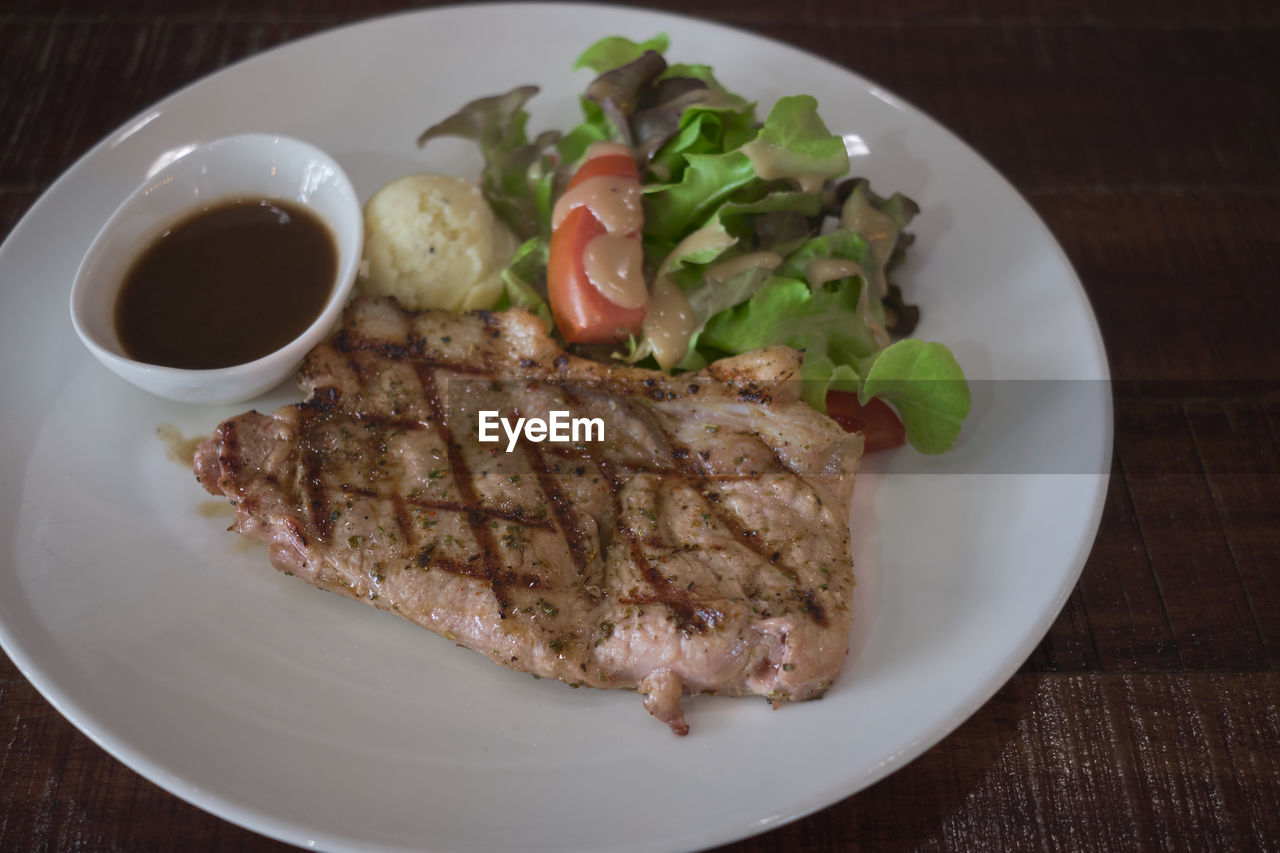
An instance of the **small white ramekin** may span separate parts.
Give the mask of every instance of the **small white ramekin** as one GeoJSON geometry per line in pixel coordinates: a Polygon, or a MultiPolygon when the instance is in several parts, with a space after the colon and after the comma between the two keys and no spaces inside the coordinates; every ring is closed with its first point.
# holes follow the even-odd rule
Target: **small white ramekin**
{"type": "Polygon", "coordinates": [[[108,219],[81,262],[72,288],[70,304],[72,322],[81,341],[103,365],[132,384],[163,397],[188,403],[226,403],[243,401],[273,388],[297,368],[304,356],[334,328],[353,287],[362,252],[363,224],[360,202],[347,175],[332,157],[309,143],[274,134],[253,133],[227,137],[197,145],[149,177],[108,219]],[[153,365],[134,360],[125,353],[114,328],[117,297],[129,269],[145,249],[167,229],[189,215],[230,198],[264,198],[295,202],[313,211],[332,231],[338,250],[337,276],[329,299],[319,316],[302,334],[277,351],[247,363],[224,368],[192,370],[153,365]]]}

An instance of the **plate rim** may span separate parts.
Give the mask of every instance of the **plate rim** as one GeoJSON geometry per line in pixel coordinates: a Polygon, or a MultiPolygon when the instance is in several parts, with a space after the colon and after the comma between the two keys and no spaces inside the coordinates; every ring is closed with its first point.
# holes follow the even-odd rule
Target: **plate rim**
{"type": "MultiPolygon", "coordinates": [[[[932,126],[954,144],[978,159],[1026,212],[1056,254],[1056,260],[1068,273],[1077,298],[1087,311],[1099,379],[1110,383],[1110,365],[1094,306],[1065,250],[1025,196],[975,148],[929,113],[857,71],[791,43],[729,23],[672,11],[628,7],[610,3],[518,2],[474,3],[414,9],[356,19],[290,40],[236,60],[187,83],[131,115],[69,164],[24,212],[0,246],[0,269],[13,245],[30,239],[25,236],[48,205],[105,149],[123,142],[147,116],[189,96],[190,91],[225,73],[312,41],[343,37],[352,30],[383,27],[399,19],[509,9],[527,13],[560,13],[598,10],[685,21],[720,30],[733,37],[759,39],[801,55],[824,70],[857,80],[866,90],[899,112],[932,126]]],[[[1042,641],[1075,588],[1097,538],[1110,485],[1114,448],[1114,402],[1109,391],[1106,397],[1100,473],[1084,475],[1096,479],[1084,534],[1068,562],[1073,568],[1066,573],[1034,627],[991,671],[987,679],[975,683],[955,713],[937,722],[889,761],[843,783],[822,789],[801,805],[743,827],[702,832],[684,839],[699,848],[744,839],[802,819],[859,792],[893,774],[948,737],[994,696],[1042,641]]],[[[106,738],[95,727],[92,711],[69,698],[56,679],[36,667],[5,619],[0,618],[0,645],[24,677],[60,715],[111,757],[171,794],[219,818],[268,837],[291,844],[343,848],[354,844],[370,850],[369,844],[355,838],[309,833],[303,826],[195,786],[178,773],[134,749],[128,742],[106,738]]]]}

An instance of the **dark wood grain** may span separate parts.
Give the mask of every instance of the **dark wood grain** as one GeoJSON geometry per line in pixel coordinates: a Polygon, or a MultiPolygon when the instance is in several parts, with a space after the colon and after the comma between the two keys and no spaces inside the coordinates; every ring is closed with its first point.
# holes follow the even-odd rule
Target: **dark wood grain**
{"type": "MultiPolygon", "coordinates": [[[[1280,850],[1280,273],[1280,5],[1268,0],[907,0],[893,4],[831,0],[664,0],[644,5],[721,21],[786,41],[855,70],[929,112],[976,148],[1024,194],[1064,247],[1095,307],[1115,376],[1116,455],[1099,537],[1080,581],[1045,638],[1013,679],[946,740],[880,783],[808,818],[725,849],[744,851],[1089,849],[1280,850]]],[[[226,0],[200,5],[175,0],[11,0],[0,11],[0,230],[6,235],[49,183],[104,135],[149,104],[206,73],[271,46],[361,17],[406,8],[393,0],[226,0]]],[[[150,784],[105,754],[47,704],[7,659],[0,657],[0,850],[275,850],[283,846],[206,814],[150,784]]]]}

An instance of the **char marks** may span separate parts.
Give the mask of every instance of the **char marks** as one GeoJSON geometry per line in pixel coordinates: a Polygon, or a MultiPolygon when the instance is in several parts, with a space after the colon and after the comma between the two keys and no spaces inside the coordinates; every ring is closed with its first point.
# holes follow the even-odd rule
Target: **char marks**
{"type": "Polygon", "coordinates": [[[762,540],[757,530],[746,526],[740,518],[724,509],[719,493],[712,491],[710,481],[703,480],[697,491],[702,497],[709,512],[737,542],[760,557],[794,584],[799,583],[799,574],[795,569],[781,562],[781,552],[771,545],[762,540]]]}
{"type": "Polygon", "coordinates": [[[196,454],[197,471],[205,487],[237,504],[236,530],[268,542],[271,562],[308,582],[384,608],[515,669],[577,685],[637,687],[664,670],[666,690],[764,695],[775,700],[816,698],[831,684],[846,653],[853,584],[845,519],[861,442],[800,402],[797,389],[772,382],[799,370],[798,354],[784,349],[730,359],[702,372],[671,377],[629,366],[588,361],[560,351],[537,319],[520,311],[471,315],[402,311],[391,300],[356,298],[347,309],[343,330],[309,354],[300,375],[309,399],[270,416],[247,412],[224,423],[196,454]],[[478,442],[478,412],[497,409],[501,417],[550,420],[554,411],[603,420],[604,441],[536,442],[521,430],[514,448],[478,442]]]}
{"type": "Polygon", "coordinates": [[[221,425],[217,433],[220,438],[219,451],[219,470],[221,475],[220,479],[233,483],[243,472],[244,463],[238,435],[238,422],[231,420],[221,425]]]}
{"type": "Polygon", "coordinates": [[[486,565],[478,554],[467,560],[460,560],[434,556],[430,548],[421,551],[416,559],[417,565],[421,568],[430,568],[488,583],[496,576],[500,579],[503,587],[519,586],[531,590],[543,589],[545,585],[540,577],[532,573],[508,570],[500,568],[495,571],[492,566],[486,565]]]}
{"type": "Polygon", "coordinates": [[[405,497],[397,491],[392,491],[390,497],[396,524],[396,528],[406,546],[411,548],[414,539],[408,503],[405,497]]]}
{"type": "Polygon", "coordinates": [[[505,619],[511,603],[506,593],[507,577],[498,560],[497,543],[492,533],[491,522],[480,503],[472,473],[466,462],[462,449],[455,439],[447,414],[441,400],[434,369],[421,361],[415,361],[414,365],[430,412],[431,420],[446,448],[454,484],[462,501],[460,510],[464,512],[474,539],[480,550],[478,558],[483,569],[482,575],[490,585],[498,605],[499,618],[505,619]]]}
{"type": "MultiPolygon", "coordinates": [[[[774,467],[767,471],[742,474],[717,470],[708,463],[710,453],[696,453],[679,442],[654,413],[635,399],[625,399],[623,408],[628,417],[641,425],[650,437],[656,451],[654,463],[640,470],[657,475],[671,482],[682,481],[691,484],[702,502],[705,510],[733,539],[786,579],[790,586],[789,597],[800,602],[803,613],[819,625],[826,625],[826,616],[812,589],[802,584],[799,571],[782,561],[781,551],[771,543],[763,541],[758,531],[724,506],[715,486],[725,483],[758,480],[761,473],[776,473],[788,470],[776,451],[757,431],[749,432],[755,446],[764,447],[774,467]]],[[[724,615],[714,609],[699,606],[685,588],[672,586],[643,553],[641,541],[627,524],[617,500],[625,474],[581,448],[559,447],[547,451],[560,456],[592,463],[601,471],[613,492],[619,531],[630,539],[633,560],[654,591],[645,603],[661,603],[669,607],[682,627],[704,632],[724,615]]],[[[646,396],[663,400],[662,389],[655,380],[645,380],[646,396]]],[[[570,384],[562,387],[567,401],[581,405],[582,398],[570,384]]],[[[749,394],[768,399],[768,395],[757,386],[751,385],[749,394]]],[[[691,384],[689,393],[697,393],[698,386],[691,384]]]]}
{"type": "Polygon", "coordinates": [[[625,484],[613,466],[606,462],[597,459],[596,465],[611,490],[618,531],[628,542],[632,562],[650,587],[652,593],[629,596],[620,600],[625,604],[661,603],[670,610],[682,631],[702,633],[714,628],[724,615],[721,611],[696,601],[686,588],[673,583],[655,568],[644,552],[642,542],[628,522],[621,503],[621,491],[625,484]]]}
{"type": "Polygon", "coordinates": [[[553,474],[549,471],[542,453],[531,442],[521,441],[520,443],[541,491],[555,516],[557,527],[572,561],[576,574],[580,577],[585,576],[587,563],[593,554],[589,539],[576,512],[561,491],[553,474]]]}
{"type": "Polygon", "coordinates": [[[501,521],[530,528],[548,530],[554,529],[552,522],[545,518],[534,517],[522,507],[511,509],[475,505],[462,501],[437,500],[415,496],[410,496],[404,499],[408,504],[425,509],[457,513],[476,518],[486,522],[501,521]]]}
{"type": "MultiPolygon", "coordinates": [[[[706,513],[731,538],[788,581],[789,597],[814,622],[825,625],[825,613],[812,592],[801,584],[798,571],[783,561],[780,549],[723,504],[717,485],[757,479],[760,472],[742,473],[718,470],[708,461],[710,454],[696,452],[679,442],[653,411],[636,399],[624,399],[624,417],[639,425],[652,443],[653,456],[639,467],[605,459],[580,445],[535,445],[521,436],[517,442],[552,517],[532,514],[523,507],[486,506],[481,502],[474,479],[440,394],[439,371],[459,371],[459,364],[424,356],[422,342],[396,345],[378,344],[345,332],[340,343],[358,364],[372,355],[410,363],[416,372],[429,416],[427,423],[360,412],[371,484],[378,476],[378,462],[386,453],[386,430],[433,429],[446,448],[450,472],[459,500],[429,498],[416,493],[391,495],[396,528],[409,546],[414,540],[410,507],[458,514],[465,519],[480,552],[464,563],[433,556],[432,564],[445,571],[490,583],[504,619],[511,604],[504,590],[513,585],[536,588],[527,577],[517,577],[503,566],[492,524],[499,522],[558,533],[579,580],[585,577],[597,550],[583,521],[547,465],[547,456],[579,462],[578,472],[588,467],[600,473],[612,494],[616,530],[627,539],[632,561],[652,591],[647,595],[633,598],[633,603],[663,604],[684,631],[709,631],[724,615],[714,607],[704,605],[684,587],[671,584],[644,553],[645,546],[663,551],[699,549],[686,543],[674,548],[656,540],[642,542],[626,519],[620,504],[620,491],[630,477],[643,472],[691,485],[706,513]]],[[[322,539],[329,539],[333,528],[324,485],[324,453],[311,446],[305,460],[305,480],[314,528],[322,539]]],[[[336,391],[322,390],[303,416],[307,431],[334,412],[342,400],[336,391]]],[[[581,388],[562,378],[553,383],[568,405],[581,407],[586,397],[600,393],[599,387],[581,388]]],[[[739,437],[767,450],[773,473],[785,469],[775,450],[754,431],[739,437]]],[[[468,365],[470,376],[492,371],[479,360],[468,365]]],[[[373,495],[381,491],[343,484],[347,493],[373,495]]],[[[650,383],[647,392],[662,390],[650,383]]]]}
{"type": "MultiPolygon", "coordinates": [[[[758,479],[760,471],[749,474],[727,474],[713,470],[704,457],[679,443],[654,414],[633,400],[627,400],[627,412],[642,425],[653,439],[663,463],[657,473],[664,477],[673,477],[691,482],[702,501],[708,515],[714,518],[731,537],[785,577],[792,586],[791,595],[801,600],[805,614],[822,626],[826,624],[824,611],[817,603],[812,589],[802,588],[798,571],[781,561],[781,551],[761,539],[759,531],[746,524],[743,519],[724,507],[719,493],[712,486],[722,482],[758,479]]],[[[683,623],[695,624],[704,629],[716,620],[692,605],[692,597],[683,589],[669,590],[670,585],[640,552],[640,543],[631,532],[634,557],[656,590],[656,598],[671,607],[683,623]]],[[[775,467],[770,473],[786,470],[775,449],[762,439],[758,432],[751,432],[757,443],[767,449],[775,467]]],[[[649,385],[651,393],[661,390],[649,385]]],[[[756,387],[751,393],[763,395],[756,387]]]]}
{"type": "Polygon", "coordinates": [[[386,359],[394,362],[411,363],[420,369],[438,370],[445,368],[458,374],[487,377],[493,372],[485,362],[460,361],[436,358],[427,354],[426,341],[421,338],[410,337],[404,344],[377,339],[370,339],[343,327],[335,336],[332,342],[334,348],[357,362],[356,372],[363,377],[366,371],[360,356],[386,359]]]}

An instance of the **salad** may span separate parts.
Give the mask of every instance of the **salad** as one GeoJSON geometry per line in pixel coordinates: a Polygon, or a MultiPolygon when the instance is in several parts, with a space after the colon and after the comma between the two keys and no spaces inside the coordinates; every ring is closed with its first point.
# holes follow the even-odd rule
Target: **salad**
{"type": "Polygon", "coordinates": [[[546,130],[530,138],[526,105],[539,89],[531,84],[472,102],[421,134],[419,145],[447,135],[475,141],[484,159],[480,187],[493,212],[523,241],[502,274],[505,290],[495,308],[524,307],[544,319],[568,344],[664,371],[695,369],[722,357],[780,343],[803,351],[803,399],[848,427],[864,431],[868,450],[908,442],[922,453],[940,453],[953,446],[970,407],[969,389],[957,360],[944,345],[910,337],[920,316],[891,277],[912,241],[906,229],[919,207],[903,195],[880,196],[861,178],[851,177],[844,140],[825,126],[814,98],[804,94],[780,98],[760,122],[755,104],[725,88],[705,65],[666,62],[668,38],[660,34],[644,43],[613,36],[590,45],[573,66],[596,72],[580,99],[583,122],[566,131],[546,130]],[[590,176],[620,185],[634,180],[642,214],[638,229],[619,238],[633,240],[651,291],[646,311],[601,294],[582,271],[583,232],[556,210],[556,201],[590,176]]]}

